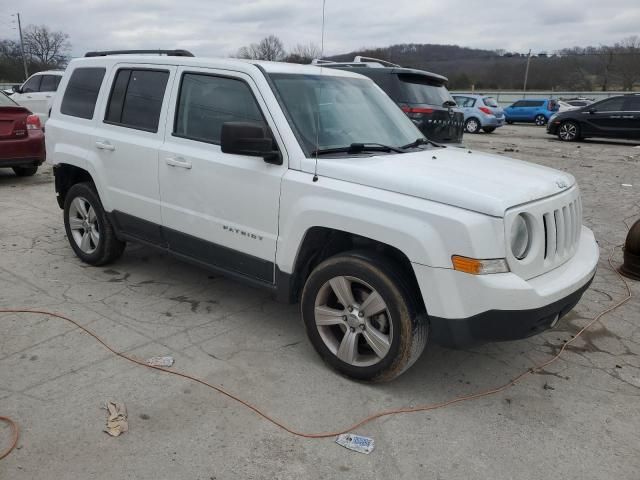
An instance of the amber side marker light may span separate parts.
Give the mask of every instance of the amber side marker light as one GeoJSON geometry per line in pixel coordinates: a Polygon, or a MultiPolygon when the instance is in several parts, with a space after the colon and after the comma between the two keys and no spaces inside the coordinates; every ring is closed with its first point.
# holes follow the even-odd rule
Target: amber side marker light
{"type": "Polygon", "coordinates": [[[620,268],[620,273],[629,278],[637,280],[640,280],[640,221],[638,219],[630,229],[627,236],[624,249],[624,260],[623,264],[620,268]]]}
{"type": "Polygon", "coordinates": [[[474,275],[492,274],[499,273],[506,273],[510,271],[505,259],[477,259],[455,255],[451,257],[454,270],[474,275]]]}

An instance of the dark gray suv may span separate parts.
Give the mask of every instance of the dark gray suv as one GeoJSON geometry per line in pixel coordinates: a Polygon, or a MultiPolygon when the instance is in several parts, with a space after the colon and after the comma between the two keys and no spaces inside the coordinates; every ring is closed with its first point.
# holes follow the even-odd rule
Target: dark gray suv
{"type": "Polygon", "coordinates": [[[421,70],[406,68],[377,59],[357,56],[353,62],[313,61],[317,66],[354,71],[371,79],[391,97],[413,121],[427,138],[439,143],[461,143],[464,130],[464,114],[457,106],[446,87],[448,79],[443,76],[421,70]]]}

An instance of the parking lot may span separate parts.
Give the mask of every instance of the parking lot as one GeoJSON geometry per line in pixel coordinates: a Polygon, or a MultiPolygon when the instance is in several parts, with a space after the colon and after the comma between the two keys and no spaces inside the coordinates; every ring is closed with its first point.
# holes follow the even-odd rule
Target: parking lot
{"type": "MultiPolygon", "coordinates": [[[[329,439],[303,439],[284,432],[234,401],[196,383],[131,364],[104,349],[97,341],[64,321],[40,315],[0,314],[0,413],[16,420],[22,429],[18,448],[0,464],[0,479],[68,478],[208,479],[247,478],[400,478],[451,479],[611,478],[637,480],[640,467],[640,283],[629,281],[635,298],[604,318],[569,347],[559,361],[504,392],[429,412],[386,417],[358,428],[357,433],[375,438],[376,448],[368,457],[342,448],[329,439]],[[106,417],[104,403],[110,400],[126,403],[130,431],[116,439],[103,433],[106,417]]],[[[553,330],[526,340],[453,350],[431,344],[413,368],[390,384],[368,385],[347,380],[326,367],[310,346],[296,306],[278,304],[265,294],[141,246],[129,245],[123,257],[113,265],[97,268],[79,262],[66,241],[61,212],[55,201],[51,167],[45,166],[32,178],[16,178],[11,171],[0,171],[0,309],[34,308],[64,313],[92,330],[113,347],[141,359],[159,355],[173,355],[176,368],[223,386],[297,430],[316,432],[337,430],[381,409],[434,403],[502,384],[552,354],[595,315],[623,297],[627,289],[606,261],[611,248],[624,242],[626,227],[640,216],[640,147],[630,142],[598,141],[562,143],[537,126],[506,126],[491,134],[465,135],[465,143],[475,149],[535,162],[572,173],[582,189],[585,225],[593,229],[602,251],[597,277],[579,305],[553,330]]],[[[7,445],[10,429],[1,425],[0,450],[7,445]]],[[[613,263],[619,264],[623,256],[618,248],[613,263]]]]}

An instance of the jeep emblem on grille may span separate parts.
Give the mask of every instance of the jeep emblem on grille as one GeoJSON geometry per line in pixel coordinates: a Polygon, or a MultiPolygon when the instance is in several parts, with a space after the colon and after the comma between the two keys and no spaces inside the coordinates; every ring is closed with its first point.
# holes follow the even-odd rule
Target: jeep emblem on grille
{"type": "Polygon", "coordinates": [[[563,179],[559,179],[555,181],[558,188],[563,189],[568,187],[568,185],[563,179]]]}

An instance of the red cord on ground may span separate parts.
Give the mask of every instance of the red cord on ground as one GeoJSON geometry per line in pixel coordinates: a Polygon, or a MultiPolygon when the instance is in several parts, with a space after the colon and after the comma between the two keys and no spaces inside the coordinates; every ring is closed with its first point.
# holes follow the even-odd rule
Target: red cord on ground
{"type": "MultiPolygon", "coordinates": [[[[472,394],[456,397],[443,402],[412,407],[398,408],[380,411],[363,418],[352,425],[335,431],[323,432],[303,432],[288,426],[265,412],[258,407],[244,400],[221,387],[185,373],[167,368],[147,365],[145,362],[115,350],[91,331],[70,318],[63,315],[42,310],[24,309],[0,309],[0,313],[19,313],[45,315],[61,319],[74,325],[92,337],[109,351],[118,356],[139,365],[191,380],[208,387],[243,405],[271,423],[293,435],[306,438],[326,438],[349,432],[365,424],[382,417],[404,413],[423,412],[443,408],[450,405],[496,394],[508,389],[527,376],[543,369],[557,360],[568,346],[605,315],[618,308],[632,298],[632,293],[628,283],[617,271],[613,265],[612,260],[616,247],[611,250],[608,260],[610,266],[623,282],[627,291],[627,296],[598,314],[572,338],[564,343],[559,350],[552,358],[525,371],[501,386],[480,391],[472,394]]],[[[6,457],[16,446],[18,439],[18,427],[12,420],[6,417],[0,417],[0,419],[10,424],[13,430],[13,440],[11,446],[0,454],[0,459],[6,457]]]]}

